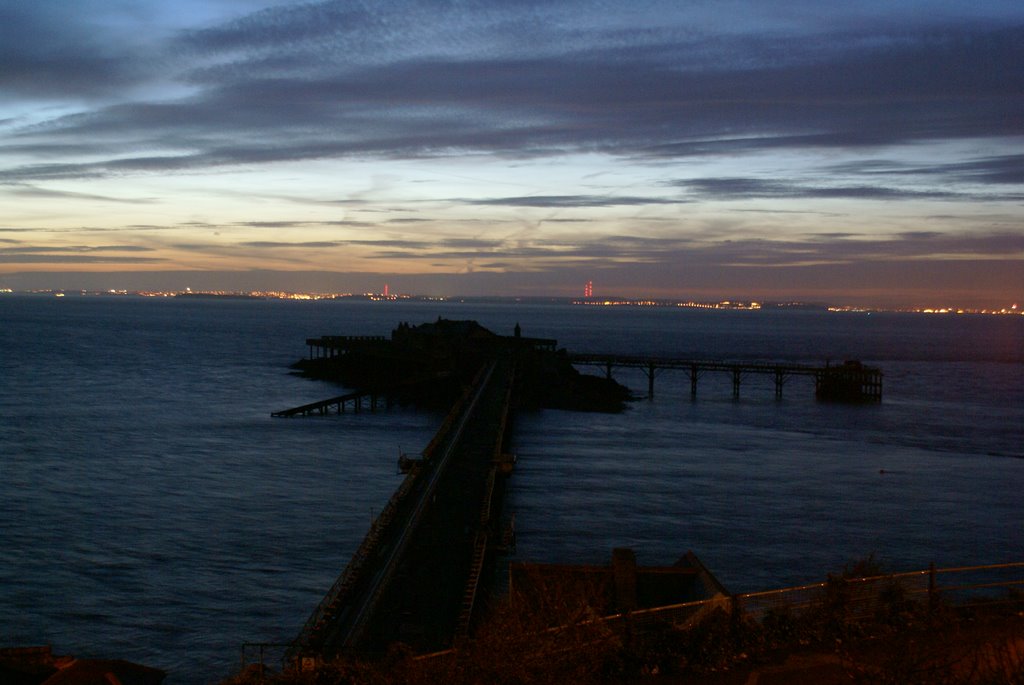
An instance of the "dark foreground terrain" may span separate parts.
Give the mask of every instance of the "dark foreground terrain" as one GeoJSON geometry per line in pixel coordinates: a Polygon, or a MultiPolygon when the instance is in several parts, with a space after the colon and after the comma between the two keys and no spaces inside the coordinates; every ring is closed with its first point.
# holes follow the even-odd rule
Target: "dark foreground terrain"
{"type": "Polygon", "coordinates": [[[696,626],[683,630],[667,625],[642,631],[604,632],[591,623],[577,622],[557,631],[537,630],[535,619],[504,605],[473,640],[440,655],[416,656],[396,645],[388,655],[373,659],[343,658],[312,672],[270,673],[254,665],[222,685],[247,685],[251,683],[343,685],[522,683],[634,683],[694,685],[844,684],[933,685],[1011,685],[1024,683],[1024,604],[1019,596],[1014,603],[971,608],[941,607],[929,613],[922,607],[901,606],[895,614],[851,623],[828,611],[798,619],[778,617],[757,624],[720,612],[711,614],[696,626]]]}

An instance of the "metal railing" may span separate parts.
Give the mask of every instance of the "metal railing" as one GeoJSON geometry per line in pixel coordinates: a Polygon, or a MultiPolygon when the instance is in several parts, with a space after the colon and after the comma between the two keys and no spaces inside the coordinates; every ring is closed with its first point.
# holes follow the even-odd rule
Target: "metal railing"
{"type": "MultiPolygon", "coordinates": [[[[847,616],[850,620],[865,619],[875,615],[884,604],[888,592],[897,590],[908,600],[922,599],[933,603],[939,600],[955,600],[958,607],[997,601],[1000,590],[1004,596],[1015,591],[1024,591],[1024,561],[992,565],[955,567],[938,569],[933,567],[923,570],[855,578],[833,577],[824,582],[766,591],[748,593],[634,611],[627,615],[634,625],[670,623],[679,626],[691,625],[716,608],[737,610],[751,618],[760,620],[773,611],[785,611],[796,615],[824,608],[828,602],[834,602],[838,593],[847,616]]],[[[627,614],[605,617],[610,621],[626,620],[627,614]]],[[[1024,602],[1024,595],[1018,600],[1024,602]]]]}

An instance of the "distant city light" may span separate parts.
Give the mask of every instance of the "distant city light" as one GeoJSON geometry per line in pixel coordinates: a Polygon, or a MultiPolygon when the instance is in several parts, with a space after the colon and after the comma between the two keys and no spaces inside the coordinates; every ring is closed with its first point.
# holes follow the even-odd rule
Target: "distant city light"
{"type": "MultiPolygon", "coordinates": [[[[699,309],[755,311],[792,308],[821,310],[836,313],[854,313],[891,312],[939,315],[943,314],[964,315],[1024,315],[1024,309],[1017,303],[998,308],[972,308],[941,306],[890,309],[853,305],[832,305],[807,303],[798,301],[780,302],[744,301],[735,300],[703,301],[668,299],[608,297],[593,299],[592,281],[588,281],[584,288],[585,298],[559,297],[537,297],[535,301],[557,304],[616,307],[669,307],[699,309]]],[[[521,302],[525,299],[521,297],[483,297],[392,294],[387,283],[382,293],[366,292],[361,293],[265,291],[197,290],[190,289],[160,291],[113,289],[93,290],[35,289],[19,291],[6,287],[0,288],[0,294],[42,294],[59,297],[71,295],[117,297],[125,296],[148,297],[208,297],[306,300],[360,299],[377,302],[412,301],[447,302],[467,302],[475,300],[521,302]]]]}

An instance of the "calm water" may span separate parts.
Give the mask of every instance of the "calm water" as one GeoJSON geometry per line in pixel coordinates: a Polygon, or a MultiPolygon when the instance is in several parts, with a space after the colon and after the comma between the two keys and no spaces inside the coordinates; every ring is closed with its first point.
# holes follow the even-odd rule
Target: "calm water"
{"type": "MultiPolygon", "coordinates": [[[[169,670],[169,683],[213,682],[232,671],[243,640],[290,641],[358,545],[370,521],[398,483],[394,465],[398,450],[417,451],[429,441],[439,417],[409,410],[288,420],[270,419],[270,411],[335,395],[337,388],[291,376],[286,366],[306,353],[304,338],[322,334],[388,334],[398,322],[470,317],[503,334],[520,322],[526,336],[553,337],[571,350],[746,360],[773,359],[810,363],[857,358],[884,368],[886,396],[882,405],[854,407],[815,403],[810,379],[793,379],[779,402],[768,379],[751,378],[734,402],[729,377],[705,376],[693,403],[686,375],[666,371],[656,379],[656,395],[615,416],[545,411],[519,416],[510,508],[516,513],[520,559],[604,562],[613,546],[632,545],[643,563],[668,564],[690,548],[735,592],[814,581],[852,560],[874,553],[895,570],[1024,559],[1024,318],[741,312],[539,306],[11,296],[0,296],[0,645],[52,644],[58,653],[129,658],[169,670]]],[[[639,393],[647,392],[644,375],[623,371],[616,376],[639,393]]]]}

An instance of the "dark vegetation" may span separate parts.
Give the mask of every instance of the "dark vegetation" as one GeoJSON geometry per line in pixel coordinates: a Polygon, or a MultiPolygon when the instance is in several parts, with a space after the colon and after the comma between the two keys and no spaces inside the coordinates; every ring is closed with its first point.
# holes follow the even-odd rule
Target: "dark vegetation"
{"type": "Polygon", "coordinates": [[[766,683],[846,683],[900,685],[967,685],[1024,684],[1024,595],[1014,592],[990,603],[966,605],[912,597],[898,581],[883,582],[866,615],[863,603],[852,600],[850,579],[870,569],[861,563],[831,577],[810,609],[778,608],[757,620],[731,609],[728,602],[704,614],[698,622],[681,627],[668,623],[602,622],[585,600],[585,592],[550,587],[542,604],[507,599],[498,605],[473,637],[445,654],[418,656],[397,644],[388,654],[374,658],[344,658],[324,664],[317,671],[272,673],[253,665],[223,685],[240,685],[263,682],[279,685],[350,685],[518,683],[616,683],[743,684],[757,671],[766,683]],[[551,628],[554,615],[562,616],[559,627],[551,628]]]}
{"type": "Polygon", "coordinates": [[[347,342],[343,353],[323,358],[301,360],[293,365],[302,375],[316,379],[333,381],[350,388],[389,394],[399,401],[447,411],[482,365],[499,354],[513,354],[518,364],[520,384],[517,395],[523,408],[553,408],[588,411],[618,412],[630,398],[629,390],[613,380],[580,373],[569,362],[564,350],[555,350],[555,341],[497,335],[475,322],[438,319],[437,322],[415,326],[400,324],[388,339],[347,342]]]}

